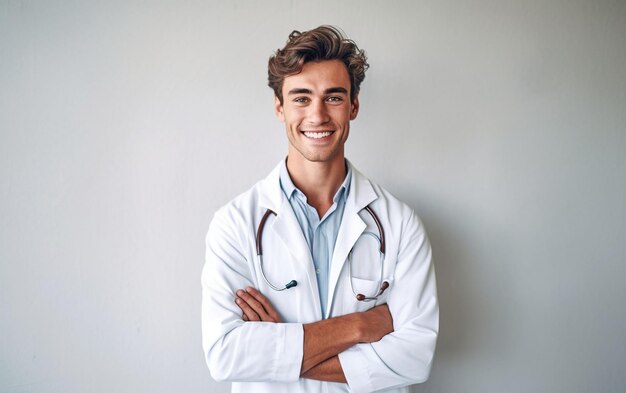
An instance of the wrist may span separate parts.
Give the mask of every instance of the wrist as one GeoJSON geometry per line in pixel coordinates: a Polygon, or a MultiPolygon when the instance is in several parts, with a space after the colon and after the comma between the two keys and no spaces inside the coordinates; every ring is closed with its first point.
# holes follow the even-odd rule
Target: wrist
{"type": "Polygon", "coordinates": [[[352,333],[352,337],[351,337],[353,344],[361,343],[365,341],[367,330],[367,322],[366,313],[362,312],[357,312],[348,315],[350,319],[349,321],[350,325],[350,330],[352,333]]]}

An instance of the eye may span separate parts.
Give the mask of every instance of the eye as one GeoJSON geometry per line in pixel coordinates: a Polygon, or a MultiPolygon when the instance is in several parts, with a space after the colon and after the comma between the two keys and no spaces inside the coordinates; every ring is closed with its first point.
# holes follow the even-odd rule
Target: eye
{"type": "Polygon", "coordinates": [[[305,104],[309,102],[309,101],[308,97],[297,97],[293,99],[293,103],[294,102],[298,104],[305,104]]]}
{"type": "Polygon", "coordinates": [[[326,101],[330,103],[339,103],[343,102],[343,97],[339,96],[330,96],[326,98],[326,101]]]}

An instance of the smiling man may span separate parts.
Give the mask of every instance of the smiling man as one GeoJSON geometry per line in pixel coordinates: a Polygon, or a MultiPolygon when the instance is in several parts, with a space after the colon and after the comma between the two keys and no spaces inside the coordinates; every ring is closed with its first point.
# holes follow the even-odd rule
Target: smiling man
{"type": "Polygon", "coordinates": [[[269,86],[274,90],[276,116],[285,126],[289,145],[287,156],[266,178],[215,213],[207,235],[206,263],[202,275],[203,299],[202,311],[203,345],[211,374],[217,381],[232,381],[234,392],[370,392],[375,391],[408,392],[408,385],[425,381],[430,373],[438,330],[438,307],[431,249],[423,225],[409,207],[359,173],[345,157],[344,147],[349,135],[351,122],[359,112],[359,89],[368,66],[364,52],[332,26],[322,26],[307,32],[293,32],[284,48],[278,50],[268,61],[269,86]]]}

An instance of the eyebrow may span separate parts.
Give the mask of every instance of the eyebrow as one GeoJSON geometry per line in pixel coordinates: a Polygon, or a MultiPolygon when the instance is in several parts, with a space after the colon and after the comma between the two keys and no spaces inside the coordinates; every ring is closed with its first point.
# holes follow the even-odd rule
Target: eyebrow
{"type": "MultiPolygon", "coordinates": [[[[307,94],[313,94],[313,91],[309,89],[305,88],[294,88],[289,91],[287,95],[307,94]]],[[[324,94],[341,93],[347,94],[348,93],[347,89],[346,89],[342,87],[332,87],[325,90],[324,89],[324,94]]]]}

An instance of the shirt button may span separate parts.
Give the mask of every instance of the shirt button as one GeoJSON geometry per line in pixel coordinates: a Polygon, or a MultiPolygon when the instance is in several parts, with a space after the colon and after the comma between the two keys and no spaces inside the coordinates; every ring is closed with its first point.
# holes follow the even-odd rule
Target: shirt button
{"type": "Polygon", "coordinates": [[[316,274],[320,274],[320,269],[316,269],[316,274]]]}

